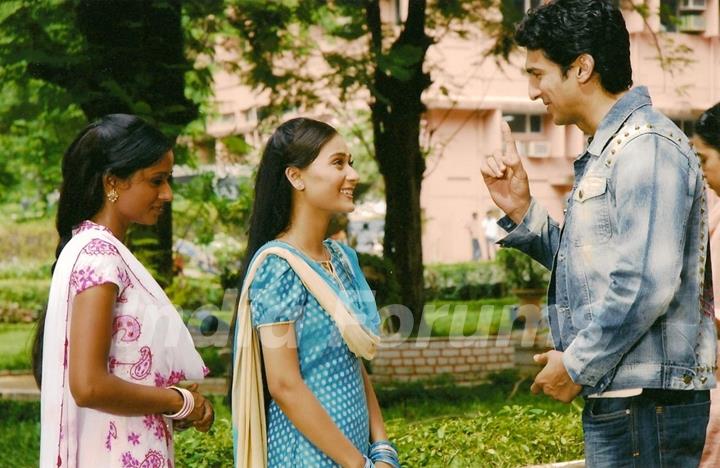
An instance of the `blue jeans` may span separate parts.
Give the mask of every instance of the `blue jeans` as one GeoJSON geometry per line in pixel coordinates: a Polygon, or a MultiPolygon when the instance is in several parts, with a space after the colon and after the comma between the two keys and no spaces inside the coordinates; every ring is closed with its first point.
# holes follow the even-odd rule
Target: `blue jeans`
{"type": "Polygon", "coordinates": [[[481,249],[480,244],[478,239],[474,238],[473,237],[471,241],[472,243],[472,260],[480,260],[481,256],[481,249]]]}
{"type": "Polygon", "coordinates": [[[645,389],[641,395],[625,398],[586,398],[582,418],[585,443],[586,466],[590,468],[651,467],[670,467],[674,468],[697,467],[702,454],[709,415],[709,391],[686,391],[645,389]]]}

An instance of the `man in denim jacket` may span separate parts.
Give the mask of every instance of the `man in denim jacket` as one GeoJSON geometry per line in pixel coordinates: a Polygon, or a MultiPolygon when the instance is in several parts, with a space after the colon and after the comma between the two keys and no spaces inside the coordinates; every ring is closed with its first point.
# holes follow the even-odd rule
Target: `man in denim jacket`
{"type": "Polygon", "coordinates": [[[593,135],[585,152],[574,161],[575,182],[568,201],[564,225],[560,227],[530,195],[528,181],[507,124],[502,125],[507,149],[485,159],[482,172],[492,198],[507,215],[498,222],[509,234],[499,243],[520,249],[553,271],[548,294],[548,317],[556,350],[535,357],[544,366],[531,388],[567,403],[580,393],[586,400],[583,418],[587,466],[696,466],[702,453],[709,410],[708,389],[714,387],[715,343],[710,273],[707,258],[707,223],[705,189],[700,164],[685,135],[667,118],[653,109],[646,87],[632,87],[628,34],[620,11],[607,0],[556,0],[530,11],[518,27],[515,38],[527,51],[526,65],[531,99],[542,99],[556,125],[576,125],[587,134],[593,135]]]}

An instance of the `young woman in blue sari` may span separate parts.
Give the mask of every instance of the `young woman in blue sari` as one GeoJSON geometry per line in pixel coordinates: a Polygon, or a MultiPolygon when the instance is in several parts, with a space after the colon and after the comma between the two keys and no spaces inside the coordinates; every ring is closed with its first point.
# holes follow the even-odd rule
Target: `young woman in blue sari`
{"type": "Polygon", "coordinates": [[[332,214],[352,212],[355,206],[353,196],[358,180],[347,145],[331,125],[300,117],[286,122],[277,129],[267,143],[257,175],[247,254],[243,270],[243,285],[235,323],[232,400],[236,466],[246,467],[267,466],[274,467],[299,466],[388,467],[399,466],[395,447],[388,441],[379,405],[361,358],[371,359],[378,343],[379,317],[373,296],[361,271],[355,251],[325,237],[332,214]]]}

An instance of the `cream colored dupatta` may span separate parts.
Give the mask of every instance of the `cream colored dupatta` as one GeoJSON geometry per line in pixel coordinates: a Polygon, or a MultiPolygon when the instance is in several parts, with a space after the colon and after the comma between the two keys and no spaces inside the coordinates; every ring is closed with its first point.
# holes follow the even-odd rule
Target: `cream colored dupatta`
{"type": "Polygon", "coordinates": [[[287,261],[306,287],[335,322],[347,346],[357,356],[368,360],[374,357],[380,338],[361,325],[355,316],[346,306],[329,284],[303,259],[286,248],[275,246],[259,251],[248,269],[244,282],[238,307],[234,347],[232,394],[232,410],[235,466],[239,468],[261,468],[267,466],[267,438],[260,352],[260,347],[257,331],[252,327],[249,297],[249,287],[259,266],[267,255],[276,255],[287,261]]]}

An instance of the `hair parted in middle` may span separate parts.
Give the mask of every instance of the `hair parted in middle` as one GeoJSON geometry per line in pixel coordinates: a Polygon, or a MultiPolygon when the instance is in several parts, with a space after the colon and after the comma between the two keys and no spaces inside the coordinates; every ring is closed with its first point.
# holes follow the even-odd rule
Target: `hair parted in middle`
{"type": "Polygon", "coordinates": [[[609,0],[553,0],[530,11],[517,27],[515,37],[517,44],[532,50],[541,50],[548,59],[560,66],[564,76],[576,58],[583,54],[590,54],[595,62],[594,71],[598,73],[601,84],[606,91],[615,94],[628,90],[632,85],[632,73],[629,36],[621,11],[609,0]]]}

